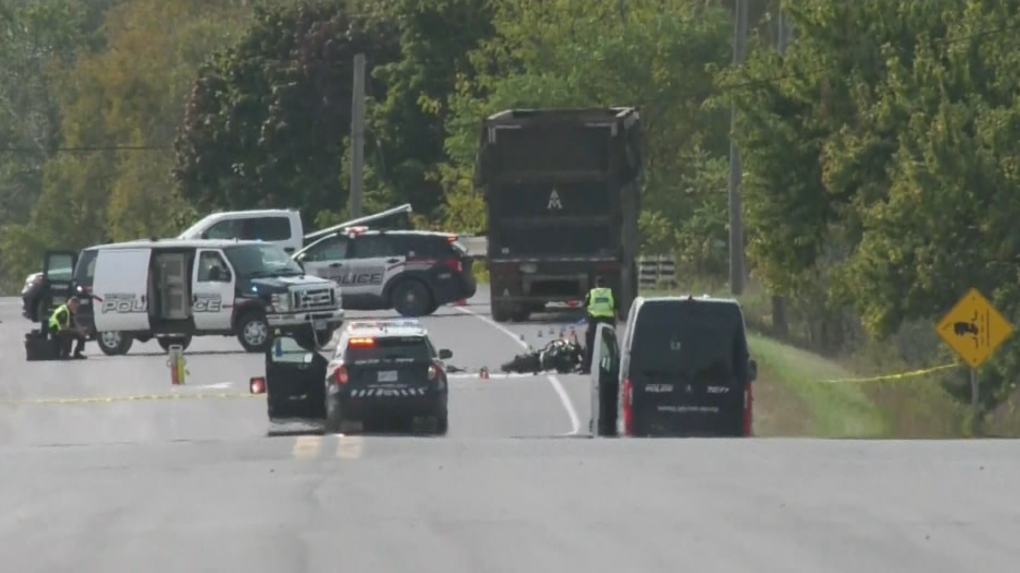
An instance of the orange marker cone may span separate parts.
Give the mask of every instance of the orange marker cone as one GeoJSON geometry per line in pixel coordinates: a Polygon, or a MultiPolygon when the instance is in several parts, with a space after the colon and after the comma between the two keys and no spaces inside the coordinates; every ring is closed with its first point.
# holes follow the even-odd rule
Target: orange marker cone
{"type": "Polygon", "coordinates": [[[485,380],[489,379],[489,373],[486,367],[482,367],[479,372],[479,378],[485,380]]]}

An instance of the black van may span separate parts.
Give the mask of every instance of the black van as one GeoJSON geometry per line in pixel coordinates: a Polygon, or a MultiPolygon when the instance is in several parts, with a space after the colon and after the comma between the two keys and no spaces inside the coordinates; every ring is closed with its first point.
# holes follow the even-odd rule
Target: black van
{"type": "Polygon", "coordinates": [[[697,436],[750,436],[752,423],[751,384],[757,376],[757,363],[749,357],[743,314],[738,302],[731,299],[681,297],[637,298],[631,308],[621,342],[612,326],[600,325],[595,341],[592,373],[593,401],[591,430],[599,435],[692,437],[697,436]]]}

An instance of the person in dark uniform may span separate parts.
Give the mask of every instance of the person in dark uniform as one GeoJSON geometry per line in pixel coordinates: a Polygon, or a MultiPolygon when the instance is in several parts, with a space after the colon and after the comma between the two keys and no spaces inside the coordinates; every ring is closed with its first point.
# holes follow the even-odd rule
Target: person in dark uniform
{"type": "Polygon", "coordinates": [[[588,292],[584,303],[587,313],[586,343],[585,348],[584,361],[582,368],[582,373],[590,373],[596,332],[599,324],[605,323],[614,326],[617,309],[617,305],[612,290],[605,286],[605,279],[601,276],[597,276],[595,281],[596,286],[588,292]]]}
{"type": "Polygon", "coordinates": [[[84,350],[87,338],[80,328],[74,323],[74,315],[78,308],[79,302],[77,298],[71,296],[66,303],[56,308],[49,318],[48,327],[51,337],[59,342],[59,358],[64,359],[73,358],[70,354],[72,341],[76,341],[73,359],[85,359],[84,350]]]}

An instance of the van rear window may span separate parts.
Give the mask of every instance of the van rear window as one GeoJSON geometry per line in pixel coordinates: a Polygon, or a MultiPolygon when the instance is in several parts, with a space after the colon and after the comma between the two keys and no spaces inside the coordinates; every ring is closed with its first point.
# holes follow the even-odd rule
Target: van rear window
{"type": "Polygon", "coordinates": [[[633,371],[651,376],[659,375],[680,376],[695,382],[702,378],[708,380],[742,374],[747,357],[746,341],[741,314],[735,305],[678,301],[646,302],[638,316],[632,341],[630,367],[633,371]]]}

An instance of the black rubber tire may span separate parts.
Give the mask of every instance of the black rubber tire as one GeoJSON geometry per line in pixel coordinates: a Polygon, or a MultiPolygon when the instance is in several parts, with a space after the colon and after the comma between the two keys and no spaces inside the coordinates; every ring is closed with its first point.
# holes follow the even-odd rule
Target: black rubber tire
{"type": "Polygon", "coordinates": [[[433,306],[433,297],[428,287],[419,281],[411,279],[406,279],[395,285],[391,292],[390,303],[393,309],[397,311],[403,317],[415,318],[431,314],[430,310],[433,306]]]}
{"type": "Polygon", "coordinates": [[[494,301],[490,301],[490,313],[494,321],[498,323],[504,323],[509,322],[512,316],[512,306],[494,301]]]}
{"type": "Polygon", "coordinates": [[[448,413],[444,411],[436,417],[436,425],[435,436],[445,436],[448,432],[448,413]]]}
{"type": "Polygon", "coordinates": [[[103,353],[109,356],[115,356],[127,354],[133,344],[134,339],[130,336],[124,335],[120,333],[112,333],[119,335],[119,343],[115,346],[110,346],[104,344],[103,333],[97,333],[96,341],[97,345],[103,353]]]}
{"type": "Polygon", "coordinates": [[[522,305],[522,306],[513,309],[511,317],[514,322],[525,322],[529,319],[531,315],[531,311],[526,307],[522,305]]]}
{"type": "Polygon", "coordinates": [[[252,311],[246,313],[239,318],[236,325],[236,335],[238,340],[244,349],[250,353],[264,353],[271,347],[273,340],[271,329],[263,312],[252,311]],[[248,341],[244,334],[251,324],[257,324],[261,327],[265,334],[262,342],[257,344],[248,341]]]}
{"type": "Polygon", "coordinates": [[[178,344],[182,346],[182,350],[187,350],[192,340],[192,335],[187,335],[183,337],[165,338],[157,338],[157,342],[162,349],[166,352],[169,352],[170,346],[178,344]]]}

